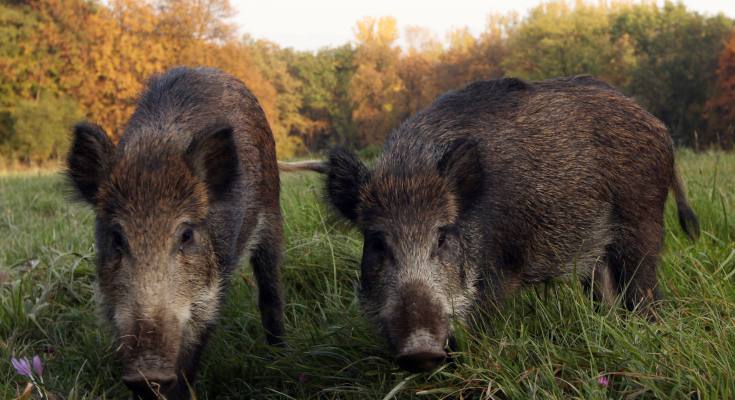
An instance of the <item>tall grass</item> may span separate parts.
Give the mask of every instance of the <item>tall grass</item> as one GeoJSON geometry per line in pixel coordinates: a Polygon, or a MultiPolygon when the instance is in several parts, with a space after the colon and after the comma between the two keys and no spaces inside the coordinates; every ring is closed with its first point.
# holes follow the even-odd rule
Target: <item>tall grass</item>
{"type": "MultiPolygon", "coordinates": [[[[200,399],[229,398],[600,398],[735,398],[735,154],[679,152],[679,160],[691,202],[700,219],[703,235],[695,244],[687,240],[678,225],[673,204],[667,205],[665,248],[659,274],[665,300],[660,309],[661,321],[653,325],[623,310],[602,308],[595,304],[575,282],[532,287],[477,323],[477,328],[458,327],[458,350],[451,363],[430,374],[410,374],[397,369],[382,338],[377,337],[361,316],[354,291],[361,248],[360,236],[323,206],[319,177],[303,173],[283,177],[282,203],[287,240],[284,276],[288,299],[287,314],[288,348],[275,350],[266,345],[257,310],[254,283],[246,261],[234,278],[221,321],[207,350],[196,387],[200,399]],[[600,376],[609,378],[609,386],[599,385],[600,376]]],[[[119,380],[120,368],[107,332],[98,324],[93,299],[93,215],[84,205],[67,203],[63,181],[57,174],[27,172],[0,176],[0,398],[13,398],[25,382],[11,368],[9,357],[41,354],[46,364],[45,378],[49,391],[69,399],[123,398],[127,394],[119,380]]]]}

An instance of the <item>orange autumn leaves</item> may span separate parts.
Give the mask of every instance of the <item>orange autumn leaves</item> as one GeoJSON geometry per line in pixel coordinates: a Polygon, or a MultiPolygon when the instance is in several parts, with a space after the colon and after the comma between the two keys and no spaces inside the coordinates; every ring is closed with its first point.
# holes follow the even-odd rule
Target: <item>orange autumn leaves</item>
{"type": "Polygon", "coordinates": [[[401,29],[393,17],[367,17],[355,22],[353,42],[312,51],[299,51],[237,33],[232,21],[234,11],[228,0],[18,0],[0,5],[0,159],[32,163],[62,157],[67,144],[69,123],[83,116],[101,124],[113,136],[118,138],[135,105],[135,99],[149,76],[176,65],[200,65],[220,68],[243,80],[260,101],[272,126],[280,158],[323,150],[334,145],[378,148],[392,128],[448,90],[455,89],[475,80],[512,76],[534,80],[563,75],[592,74],[601,77],[631,96],[668,125],[676,144],[703,149],[714,146],[731,147],[735,136],[735,43],[732,19],[722,15],[704,16],[675,3],[585,2],[551,1],[533,8],[522,18],[515,13],[489,15],[481,33],[459,27],[440,37],[429,28],[412,26],[401,29]]]}
{"type": "Polygon", "coordinates": [[[36,91],[58,93],[73,98],[88,117],[99,123],[114,137],[118,137],[135,106],[135,100],[147,78],[168,68],[179,65],[203,65],[221,68],[243,80],[260,100],[271,121],[282,153],[291,155],[297,147],[289,137],[287,128],[280,125],[277,91],[255,64],[251,46],[236,38],[234,26],[225,21],[233,12],[227,0],[185,1],[171,0],[152,2],[133,0],[113,0],[103,3],[80,0],[31,0],[25,5],[38,19],[28,40],[22,44],[25,50],[18,56],[35,58],[35,63],[26,67],[24,71],[16,70],[16,79],[27,79],[33,82],[36,91]]]}

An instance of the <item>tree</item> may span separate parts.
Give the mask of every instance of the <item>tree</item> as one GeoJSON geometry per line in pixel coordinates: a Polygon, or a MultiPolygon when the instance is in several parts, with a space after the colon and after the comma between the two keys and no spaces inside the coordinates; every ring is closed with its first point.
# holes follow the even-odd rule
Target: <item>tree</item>
{"type": "Polygon", "coordinates": [[[111,0],[108,7],[81,0],[38,0],[33,4],[40,16],[41,24],[33,39],[33,48],[42,49],[49,57],[44,61],[45,73],[39,80],[53,82],[54,92],[69,95],[78,101],[88,118],[98,122],[116,138],[120,135],[123,125],[133,111],[136,99],[149,75],[162,71],[168,64],[168,56],[162,43],[156,35],[156,14],[150,6],[133,0],[111,0]]]}
{"type": "Polygon", "coordinates": [[[53,159],[59,159],[64,156],[68,148],[70,135],[65,133],[70,131],[72,126],[82,115],[75,101],[67,98],[57,98],[52,95],[44,94],[37,100],[20,100],[13,113],[11,126],[13,131],[11,135],[0,135],[0,147],[5,154],[26,163],[35,162],[41,162],[53,159]]]}
{"type": "Polygon", "coordinates": [[[401,58],[398,69],[398,75],[403,84],[403,91],[399,101],[400,120],[404,119],[430,104],[440,91],[437,79],[436,72],[440,57],[443,51],[443,47],[430,30],[417,27],[407,27],[406,32],[407,51],[401,58]]]}
{"type": "Polygon", "coordinates": [[[33,98],[39,95],[42,87],[38,77],[43,74],[43,64],[39,63],[39,59],[43,56],[40,52],[30,46],[32,36],[38,27],[38,17],[29,6],[23,4],[12,7],[4,4],[0,4],[0,111],[7,111],[13,107],[19,99],[28,98],[33,98]]]}
{"type": "Polygon", "coordinates": [[[476,80],[485,80],[498,78],[505,75],[504,61],[507,56],[507,36],[512,29],[515,22],[515,15],[505,17],[497,15],[490,15],[485,30],[478,38],[473,37],[467,28],[456,29],[448,33],[449,48],[440,57],[440,62],[437,68],[436,80],[439,93],[449,90],[460,88],[476,80]]]}
{"type": "Polygon", "coordinates": [[[604,3],[593,5],[578,1],[573,6],[564,1],[554,1],[533,8],[526,19],[518,27],[510,37],[508,47],[512,50],[503,64],[511,75],[533,80],[539,80],[553,77],[589,74],[603,79],[616,86],[624,86],[630,70],[635,63],[632,44],[625,36],[613,37],[610,28],[610,15],[613,9],[604,3]]]}
{"type": "Polygon", "coordinates": [[[274,114],[269,116],[274,133],[276,137],[279,154],[284,154],[289,156],[302,151],[303,144],[299,136],[291,134],[309,129],[311,121],[299,113],[302,103],[301,82],[290,74],[288,68],[288,61],[293,57],[290,50],[282,50],[274,43],[263,40],[246,40],[247,45],[250,49],[255,67],[274,88],[278,94],[275,100],[276,109],[274,114]]]}
{"type": "Polygon", "coordinates": [[[302,53],[262,40],[236,37],[229,0],[17,0],[0,2],[0,150],[26,161],[57,157],[64,141],[46,140],[54,135],[59,139],[67,138],[67,120],[39,117],[41,112],[63,110],[73,116],[80,109],[85,117],[101,124],[116,139],[135,106],[136,100],[150,76],[177,65],[218,67],[242,80],[257,97],[271,125],[279,157],[286,158],[307,150],[318,151],[335,144],[350,146],[379,145],[395,125],[429,104],[440,94],[477,80],[512,75],[530,79],[589,73],[606,80],[633,97],[669,126],[677,145],[733,145],[734,94],[732,20],[721,15],[705,17],[669,1],[661,7],[649,2],[635,5],[624,0],[591,4],[578,0],[573,3],[557,0],[535,7],[524,20],[512,13],[490,15],[485,30],[477,36],[464,27],[450,31],[444,46],[428,28],[410,27],[405,30],[406,50],[400,49],[395,18],[366,18],[356,23],[354,44],[302,53]]]}
{"type": "Polygon", "coordinates": [[[333,145],[354,146],[356,139],[356,127],[352,120],[352,113],[348,91],[349,83],[354,73],[353,58],[354,52],[350,44],[334,49],[323,49],[316,53],[308,52],[301,52],[293,54],[289,62],[290,73],[301,82],[302,103],[299,112],[311,122],[303,130],[296,133],[301,137],[304,143],[310,150],[315,151],[333,145]]]}
{"type": "Polygon", "coordinates": [[[642,4],[622,10],[614,16],[612,28],[613,36],[619,38],[628,36],[635,49],[636,65],[631,74],[630,82],[625,89],[626,93],[634,96],[650,112],[662,120],[669,127],[676,144],[690,146],[697,145],[694,138],[698,137],[706,142],[711,142],[712,138],[706,138],[704,111],[705,103],[714,93],[718,57],[731,30],[733,21],[721,15],[705,17],[695,12],[688,11],[684,5],[666,2],[661,9],[654,4],[642,4]]]}
{"type": "Polygon", "coordinates": [[[158,16],[155,27],[171,58],[172,65],[212,65],[216,63],[212,45],[219,45],[235,40],[235,26],[227,21],[234,15],[234,11],[228,0],[154,0],[151,5],[158,10],[158,16]]]}
{"type": "Polygon", "coordinates": [[[382,143],[388,132],[397,122],[398,112],[396,105],[404,86],[398,72],[401,49],[395,43],[398,37],[395,19],[390,17],[376,18],[365,18],[357,22],[355,30],[357,45],[354,59],[356,71],[351,80],[349,90],[351,102],[353,109],[352,116],[357,125],[361,144],[378,144],[382,143]]]}
{"type": "Polygon", "coordinates": [[[707,105],[709,120],[709,134],[711,143],[714,136],[717,144],[728,149],[732,149],[735,142],[735,28],[734,28],[726,45],[719,57],[719,65],[717,69],[716,95],[709,100],[707,105]]]}

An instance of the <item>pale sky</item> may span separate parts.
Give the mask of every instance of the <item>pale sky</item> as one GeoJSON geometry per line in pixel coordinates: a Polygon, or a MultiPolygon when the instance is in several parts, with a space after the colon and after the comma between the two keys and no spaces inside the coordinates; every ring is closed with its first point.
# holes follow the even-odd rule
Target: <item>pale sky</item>
{"type": "MultiPolygon", "coordinates": [[[[474,0],[301,0],[230,0],[237,13],[233,21],[238,25],[241,33],[249,33],[255,38],[261,38],[273,41],[284,47],[291,47],[301,50],[314,50],[327,46],[341,45],[353,39],[353,31],[356,21],[366,16],[378,17],[391,15],[397,19],[402,35],[406,26],[417,25],[431,29],[441,40],[451,28],[466,26],[475,34],[483,30],[487,16],[492,12],[505,13],[513,9],[523,16],[528,9],[542,2],[538,0],[484,1],[474,0]]],[[[721,12],[730,17],[735,17],[735,0],[684,0],[688,9],[711,15],[721,12]]]]}

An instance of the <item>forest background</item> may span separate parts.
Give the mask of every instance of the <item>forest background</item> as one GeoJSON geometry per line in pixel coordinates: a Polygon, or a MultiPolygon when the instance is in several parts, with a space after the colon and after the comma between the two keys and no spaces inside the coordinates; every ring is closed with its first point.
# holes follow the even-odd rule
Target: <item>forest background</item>
{"type": "Polygon", "coordinates": [[[701,150],[714,147],[732,149],[735,138],[735,22],[724,14],[707,15],[694,12],[681,3],[610,1],[593,3],[554,1],[538,5],[522,17],[515,13],[489,14],[483,31],[475,35],[467,28],[452,29],[442,40],[428,28],[412,26],[400,31],[395,17],[365,17],[354,24],[354,40],[343,45],[308,51],[284,48],[275,43],[240,34],[231,19],[235,12],[228,0],[0,0],[0,166],[7,168],[53,163],[62,159],[68,146],[70,125],[82,118],[101,124],[114,139],[118,139],[146,80],[152,75],[177,65],[214,66],[239,77],[258,98],[268,117],[276,139],[279,158],[284,159],[318,153],[336,144],[362,150],[364,155],[375,154],[391,129],[447,90],[455,89],[476,80],[512,76],[533,80],[589,73],[616,86],[666,123],[677,145],[701,150]]]}

